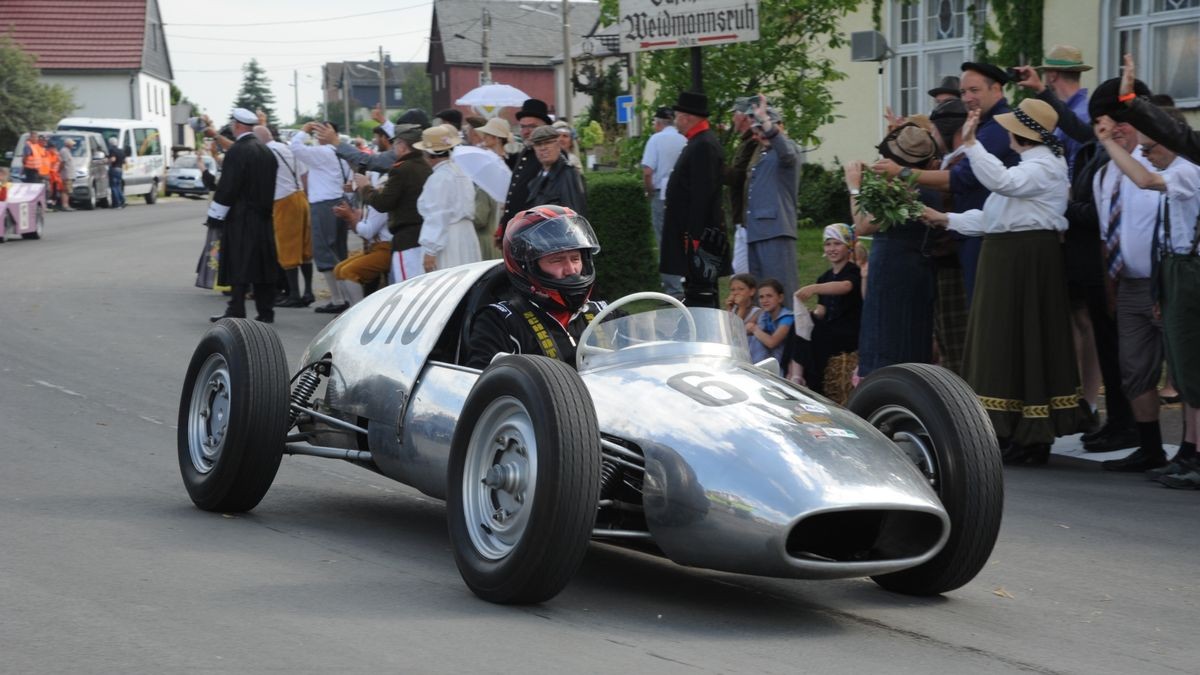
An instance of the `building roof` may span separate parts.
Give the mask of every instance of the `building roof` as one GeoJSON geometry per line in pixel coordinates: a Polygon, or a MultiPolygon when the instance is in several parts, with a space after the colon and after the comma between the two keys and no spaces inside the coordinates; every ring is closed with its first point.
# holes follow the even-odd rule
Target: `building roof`
{"type": "MultiPolygon", "coordinates": [[[[344,71],[348,71],[349,78],[351,85],[360,84],[376,84],[378,80],[377,70],[379,61],[374,61],[346,61],[328,62],[323,65],[328,86],[340,86],[342,76],[344,71]]],[[[384,61],[387,65],[387,76],[384,82],[400,84],[404,82],[411,70],[423,70],[426,64],[422,62],[400,62],[384,61]]]]}
{"type": "Polygon", "coordinates": [[[150,39],[162,39],[161,22],[154,0],[3,0],[3,11],[0,15],[0,31],[11,31],[15,41],[36,58],[36,66],[43,70],[141,70],[145,62],[144,52],[149,34],[148,24],[153,23],[152,30],[159,33],[150,39]]]}
{"type": "MultiPolygon", "coordinates": [[[[562,30],[561,7],[558,2],[535,0],[435,0],[433,16],[437,35],[441,37],[446,63],[452,65],[481,63],[482,25],[483,9],[487,9],[492,17],[489,37],[489,60],[492,66],[532,66],[549,67],[553,57],[562,53],[562,30]],[[540,10],[521,9],[522,5],[540,10]],[[464,38],[455,38],[456,33],[464,38]]],[[[569,4],[569,19],[572,45],[576,45],[593,29],[599,14],[599,3],[573,0],[569,4]]]]}

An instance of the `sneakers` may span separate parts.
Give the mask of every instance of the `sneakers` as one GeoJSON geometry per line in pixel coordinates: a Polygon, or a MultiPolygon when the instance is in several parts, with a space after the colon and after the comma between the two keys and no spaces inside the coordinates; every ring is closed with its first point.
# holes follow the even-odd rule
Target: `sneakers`
{"type": "Polygon", "coordinates": [[[1200,489],[1200,469],[1194,469],[1186,473],[1182,473],[1160,476],[1156,481],[1165,486],[1174,489],[1200,489]]]}
{"type": "Polygon", "coordinates": [[[1149,480],[1158,480],[1160,477],[1175,474],[1181,474],[1193,471],[1200,470],[1200,462],[1195,457],[1189,458],[1181,458],[1177,457],[1162,467],[1147,470],[1145,474],[1149,480]]]}

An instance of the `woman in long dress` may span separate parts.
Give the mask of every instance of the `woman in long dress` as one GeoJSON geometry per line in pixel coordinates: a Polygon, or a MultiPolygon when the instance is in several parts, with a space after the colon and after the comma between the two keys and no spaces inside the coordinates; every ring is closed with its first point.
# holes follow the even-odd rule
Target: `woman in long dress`
{"type": "Polygon", "coordinates": [[[432,168],[432,173],[426,182],[417,203],[418,211],[423,219],[418,241],[423,250],[423,268],[428,272],[482,260],[474,226],[475,196],[474,184],[450,157],[451,149],[462,142],[458,131],[449,125],[438,125],[422,132],[422,140],[413,147],[424,152],[432,168]]]}

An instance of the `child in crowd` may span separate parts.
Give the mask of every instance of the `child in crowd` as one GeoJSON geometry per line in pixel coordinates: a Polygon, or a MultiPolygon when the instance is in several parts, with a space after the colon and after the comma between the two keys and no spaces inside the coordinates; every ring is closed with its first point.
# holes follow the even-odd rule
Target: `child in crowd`
{"type": "Polygon", "coordinates": [[[754,276],[747,273],[734,274],[730,279],[729,293],[726,303],[726,309],[734,314],[744,323],[755,321],[757,314],[762,310],[756,304],[756,300],[758,284],[754,276]]]}
{"type": "Polygon", "coordinates": [[[784,291],[782,285],[778,280],[771,278],[763,281],[758,287],[759,311],[751,314],[753,318],[746,321],[746,330],[749,337],[750,354],[753,362],[757,363],[769,357],[774,357],[780,365],[780,375],[783,375],[784,351],[788,337],[791,333],[794,319],[792,311],[784,305],[784,291]]]}
{"type": "Polygon", "coordinates": [[[810,342],[798,337],[792,351],[794,364],[789,364],[790,379],[804,381],[810,389],[844,405],[852,389],[851,380],[857,366],[857,347],[863,298],[861,273],[857,265],[850,261],[855,241],[853,230],[846,224],[838,223],[827,226],[823,233],[825,256],[832,266],[818,278],[817,283],[802,287],[794,295],[801,303],[816,295],[819,302],[812,312],[813,328],[810,342]]]}

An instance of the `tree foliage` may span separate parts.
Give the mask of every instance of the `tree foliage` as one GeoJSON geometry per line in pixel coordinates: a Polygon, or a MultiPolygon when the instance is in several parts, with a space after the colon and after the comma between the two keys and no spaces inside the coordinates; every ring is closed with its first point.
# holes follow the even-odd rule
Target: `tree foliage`
{"type": "Polygon", "coordinates": [[[404,98],[402,104],[405,109],[416,108],[432,113],[432,88],[430,76],[425,72],[424,68],[410,67],[404,78],[401,86],[404,98]]]}
{"type": "Polygon", "coordinates": [[[60,85],[39,82],[40,72],[36,67],[34,57],[26,52],[8,35],[0,35],[0,146],[10,150],[21,133],[32,130],[53,129],[61,118],[68,116],[77,108],[71,91],[60,85]]]}
{"type": "MultiPolygon", "coordinates": [[[[759,41],[702,47],[703,83],[713,114],[710,121],[721,122],[727,119],[729,104],[737,97],[761,91],[780,112],[792,138],[803,144],[815,143],[817,129],[835,119],[834,101],[828,85],[846,76],[835,68],[832,53],[849,45],[840,24],[845,15],[860,5],[860,0],[765,0],[759,3],[759,41]]],[[[692,89],[689,48],[647,52],[641,56],[642,77],[659,85],[657,97],[646,109],[672,103],[680,90],[692,89]]],[[[602,10],[606,17],[617,0],[604,0],[602,10]]]]}
{"type": "Polygon", "coordinates": [[[243,82],[232,107],[244,108],[251,111],[263,110],[270,120],[278,119],[274,109],[275,101],[271,88],[270,81],[256,59],[253,58],[243,66],[243,82]]]}

